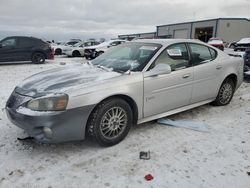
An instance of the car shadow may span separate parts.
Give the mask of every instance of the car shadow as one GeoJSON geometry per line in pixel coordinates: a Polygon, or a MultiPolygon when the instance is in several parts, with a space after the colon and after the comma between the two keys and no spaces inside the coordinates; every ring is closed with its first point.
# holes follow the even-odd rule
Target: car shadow
{"type": "Polygon", "coordinates": [[[20,65],[28,65],[26,64],[33,65],[37,65],[35,66],[40,65],[51,63],[49,61],[45,61],[45,62],[41,64],[37,64],[33,63],[30,61],[22,61],[18,62],[19,61],[15,62],[0,62],[0,66],[5,66],[20,65]]]}

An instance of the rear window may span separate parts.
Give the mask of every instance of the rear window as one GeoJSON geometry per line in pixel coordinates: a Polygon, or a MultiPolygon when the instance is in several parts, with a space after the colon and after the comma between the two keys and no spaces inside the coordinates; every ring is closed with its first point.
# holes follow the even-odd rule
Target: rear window
{"type": "Polygon", "coordinates": [[[214,60],[217,56],[217,51],[211,48],[209,48],[209,50],[211,54],[212,60],[214,60]]]}
{"type": "Polygon", "coordinates": [[[192,61],[194,65],[198,65],[200,64],[207,63],[208,61],[213,59],[210,51],[211,51],[209,47],[200,44],[196,44],[192,43],[194,44],[189,44],[191,51],[192,61]]]}

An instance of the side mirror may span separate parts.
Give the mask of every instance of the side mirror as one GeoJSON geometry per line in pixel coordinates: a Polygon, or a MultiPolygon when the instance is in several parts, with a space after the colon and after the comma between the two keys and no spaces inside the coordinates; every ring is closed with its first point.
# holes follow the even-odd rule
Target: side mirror
{"type": "Polygon", "coordinates": [[[2,48],[2,44],[0,42],[0,48],[2,48]]]}
{"type": "Polygon", "coordinates": [[[154,76],[166,74],[170,74],[171,73],[171,69],[170,65],[161,63],[159,64],[157,64],[154,68],[149,71],[148,70],[148,74],[147,72],[148,76],[154,76]]]}

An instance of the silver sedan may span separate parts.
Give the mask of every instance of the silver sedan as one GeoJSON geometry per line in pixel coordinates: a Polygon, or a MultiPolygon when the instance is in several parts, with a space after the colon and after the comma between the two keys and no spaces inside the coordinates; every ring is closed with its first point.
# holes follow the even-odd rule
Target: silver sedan
{"type": "Polygon", "coordinates": [[[100,145],[109,146],[119,143],[125,138],[133,124],[139,124],[183,111],[211,102],[216,105],[227,105],[231,100],[235,91],[243,81],[243,60],[229,56],[218,49],[196,40],[166,39],[148,39],[124,43],[109,50],[91,62],[45,71],[28,78],[15,88],[6,105],[6,111],[9,118],[14,124],[23,129],[32,137],[43,143],[52,143],[79,140],[83,140],[87,134],[93,137],[100,145]]]}

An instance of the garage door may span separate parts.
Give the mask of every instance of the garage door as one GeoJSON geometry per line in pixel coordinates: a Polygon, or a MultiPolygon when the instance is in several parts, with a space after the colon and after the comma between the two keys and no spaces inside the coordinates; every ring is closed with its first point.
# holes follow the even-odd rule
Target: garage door
{"type": "Polygon", "coordinates": [[[189,38],[188,34],[188,30],[187,29],[184,29],[180,30],[174,30],[174,38],[186,39],[189,38]]]}

